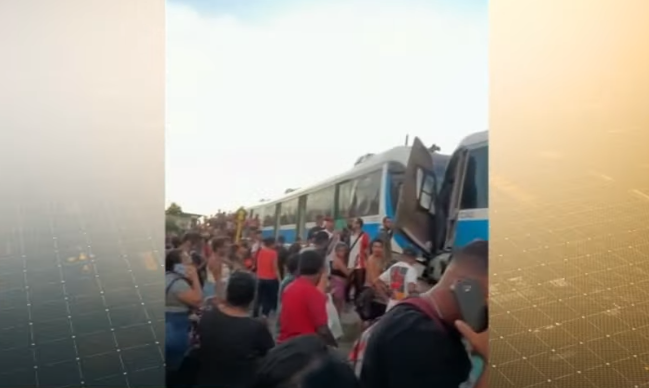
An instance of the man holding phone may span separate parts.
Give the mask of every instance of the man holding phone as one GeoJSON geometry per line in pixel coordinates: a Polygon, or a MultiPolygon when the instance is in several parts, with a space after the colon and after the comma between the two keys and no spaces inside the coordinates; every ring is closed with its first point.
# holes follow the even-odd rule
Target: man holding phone
{"type": "Polygon", "coordinates": [[[476,387],[476,383],[483,381],[483,370],[486,360],[484,346],[474,349],[475,336],[465,337],[470,333],[486,332],[487,299],[488,291],[488,241],[476,241],[457,251],[439,282],[430,290],[419,297],[418,303],[398,303],[373,327],[364,352],[360,377],[363,386],[377,388],[431,388],[476,387]],[[458,320],[466,323],[458,325],[458,320]]]}

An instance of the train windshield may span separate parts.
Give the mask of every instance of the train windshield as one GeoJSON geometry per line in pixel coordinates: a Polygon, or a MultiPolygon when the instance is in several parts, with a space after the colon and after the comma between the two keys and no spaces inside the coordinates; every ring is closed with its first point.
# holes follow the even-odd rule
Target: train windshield
{"type": "MultiPolygon", "coordinates": [[[[386,205],[392,206],[393,213],[395,215],[401,190],[405,177],[406,167],[403,163],[393,162],[389,164],[388,173],[390,188],[390,203],[386,205]]],[[[446,169],[450,156],[439,154],[433,154],[433,168],[436,180],[436,192],[439,192],[444,179],[446,169]]]]}
{"type": "Polygon", "coordinates": [[[484,209],[488,208],[489,167],[488,166],[488,144],[468,151],[468,155],[466,172],[464,180],[463,190],[460,210],[484,209]]]}

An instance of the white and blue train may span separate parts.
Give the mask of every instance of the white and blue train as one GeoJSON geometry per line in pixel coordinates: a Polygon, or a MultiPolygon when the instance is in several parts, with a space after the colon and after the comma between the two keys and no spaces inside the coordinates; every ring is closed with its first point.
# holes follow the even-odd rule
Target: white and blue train
{"type": "Polygon", "coordinates": [[[489,226],[488,207],[489,197],[488,193],[489,183],[489,162],[488,131],[483,131],[466,137],[460,144],[449,164],[457,163],[456,180],[462,183],[458,190],[456,205],[457,221],[455,229],[450,231],[453,241],[453,247],[461,247],[477,239],[489,241],[489,226]]]}
{"type": "Polygon", "coordinates": [[[430,163],[422,152],[414,149],[408,166],[411,177],[416,177],[407,182],[402,193],[403,204],[400,204],[395,226],[425,252],[426,276],[429,280],[438,280],[451,257],[454,250],[462,247],[475,240],[489,240],[488,196],[489,186],[489,167],[488,130],[467,136],[459,145],[450,158],[442,182],[434,200],[434,206],[409,206],[408,203],[420,203],[423,184],[417,182],[424,173],[417,174],[413,173],[430,163]],[[428,210],[427,213],[420,210],[428,210]]]}
{"type": "MultiPolygon", "coordinates": [[[[401,188],[405,178],[405,173],[412,147],[399,146],[382,153],[370,156],[347,172],[331,178],[310,187],[297,190],[275,200],[269,201],[247,208],[249,216],[258,215],[262,223],[262,237],[283,236],[287,244],[296,241],[296,236],[300,236],[304,240],[309,229],[315,225],[316,216],[320,215],[335,218],[337,228],[344,226],[350,217],[361,217],[364,222],[364,230],[372,238],[378,236],[384,217],[394,218],[401,188]]],[[[428,151],[434,161],[434,172],[440,183],[450,156],[428,151]]],[[[399,251],[407,244],[403,236],[396,236],[393,250],[399,251]]]]}
{"type": "Polygon", "coordinates": [[[384,217],[392,218],[399,233],[395,233],[392,245],[394,252],[400,252],[406,245],[414,245],[419,248],[428,265],[427,275],[436,278],[439,274],[439,267],[436,263],[447,260],[450,251],[477,239],[488,240],[488,130],[465,137],[451,156],[432,152],[416,138],[412,147],[402,146],[371,156],[344,173],[307,188],[294,191],[280,198],[247,208],[250,216],[258,215],[262,223],[262,237],[284,236],[286,243],[293,243],[299,235],[304,240],[309,229],[314,226],[316,217],[320,215],[334,218],[338,228],[343,227],[349,217],[361,217],[364,221],[364,229],[372,239],[378,235],[384,217]]]}

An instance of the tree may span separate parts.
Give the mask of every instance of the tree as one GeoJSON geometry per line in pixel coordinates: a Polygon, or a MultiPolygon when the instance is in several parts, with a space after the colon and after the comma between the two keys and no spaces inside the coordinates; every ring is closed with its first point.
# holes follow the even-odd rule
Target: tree
{"type": "Polygon", "coordinates": [[[165,225],[165,229],[166,233],[176,233],[180,232],[180,228],[174,219],[167,217],[166,216],[165,225]]]}
{"type": "Polygon", "coordinates": [[[178,216],[183,214],[183,212],[181,206],[174,202],[172,202],[166,210],[166,212],[165,210],[166,215],[178,216]]]}

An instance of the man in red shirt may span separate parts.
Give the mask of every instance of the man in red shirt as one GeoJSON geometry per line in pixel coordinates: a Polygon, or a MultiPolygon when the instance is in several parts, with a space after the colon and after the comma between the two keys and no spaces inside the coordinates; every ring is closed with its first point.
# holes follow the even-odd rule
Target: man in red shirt
{"type": "Polygon", "coordinates": [[[321,253],[315,250],[307,250],[300,253],[299,262],[298,277],[286,288],[281,297],[281,311],[279,319],[280,328],[277,342],[281,343],[295,337],[308,334],[318,334],[329,345],[337,348],[337,344],[328,326],[328,321],[326,305],[327,297],[317,286],[325,272],[325,258],[321,253]]]}
{"type": "MultiPolygon", "coordinates": [[[[274,248],[275,240],[272,236],[263,240],[263,246],[259,249],[256,259],[256,269],[258,281],[257,298],[257,304],[260,308],[263,319],[267,319],[271,312],[276,310],[279,287],[280,275],[278,264],[278,256],[277,252],[274,248]]],[[[255,306],[254,316],[258,316],[260,310],[255,306]]]]}

